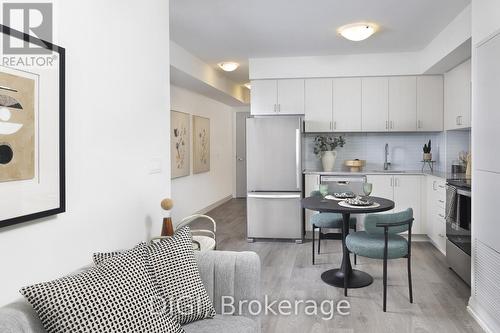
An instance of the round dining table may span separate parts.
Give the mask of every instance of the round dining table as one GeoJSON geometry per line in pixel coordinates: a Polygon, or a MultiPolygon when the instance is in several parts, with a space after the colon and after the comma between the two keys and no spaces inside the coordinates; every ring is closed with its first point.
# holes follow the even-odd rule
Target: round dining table
{"type": "Polygon", "coordinates": [[[351,214],[361,214],[382,212],[394,209],[394,201],[378,197],[368,197],[375,205],[363,207],[343,205],[339,204],[344,200],[336,200],[326,199],[321,196],[312,196],[301,200],[303,208],[315,211],[329,213],[337,213],[342,214],[343,219],[342,238],[343,257],[341,267],[329,270],[322,273],[321,278],[324,282],[330,285],[341,288],[360,288],[370,285],[373,281],[372,276],[365,272],[352,269],[349,253],[346,244],[346,238],[349,232],[349,223],[351,214]]]}

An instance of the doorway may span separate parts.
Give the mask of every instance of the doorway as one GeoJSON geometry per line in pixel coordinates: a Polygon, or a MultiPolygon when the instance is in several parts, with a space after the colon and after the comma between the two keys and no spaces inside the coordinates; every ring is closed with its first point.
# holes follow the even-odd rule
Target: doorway
{"type": "Polygon", "coordinates": [[[246,119],[250,116],[250,112],[237,112],[236,115],[235,134],[236,138],[236,178],[235,182],[236,186],[236,198],[245,198],[247,194],[246,161],[246,119]]]}

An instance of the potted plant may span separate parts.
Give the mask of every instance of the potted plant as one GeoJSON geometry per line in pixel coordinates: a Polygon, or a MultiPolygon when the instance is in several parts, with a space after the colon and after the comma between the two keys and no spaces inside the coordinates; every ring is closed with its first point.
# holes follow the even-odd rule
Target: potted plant
{"type": "Polygon", "coordinates": [[[423,160],[426,161],[430,161],[432,160],[431,145],[431,140],[429,140],[428,144],[424,144],[423,151],[423,160]]]}
{"type": "Polygon", "coordinates": [[[345,143],[345,139],[341,136],[336,137],[328,135],[319,135],[314,138],[314,153],[321,159],[324,171],[328,172],[333,170],[337,153],[334,149],[338,147],[343,147],[345,143]]]}

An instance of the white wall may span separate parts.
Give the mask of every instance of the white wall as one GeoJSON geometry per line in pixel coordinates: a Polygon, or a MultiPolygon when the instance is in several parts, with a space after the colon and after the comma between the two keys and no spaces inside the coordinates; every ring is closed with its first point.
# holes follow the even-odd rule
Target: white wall
{"type": "Polygon", "coordinates": [[[20,296],[18,291],[21,286],[58,277],[90,262],[93,251],[103,251],[128,247],[150,236],[159,234],[161,226],[160,198],[170,195],[169,125],[169,1],[153,0],[148,3],[116,0],[100,1],[57,0],[54,4],[55,26],[55,42],[67,49],[66,87],[67,173],[67,212],[59,216],[8,228],[0,229],[0,265],[1,269],[0,304],[4,304],[20,296]],[[163,173],[150,175],[149,168],[152,157],[162,160],[163,173]]]}
{"type": "Polygon", "coordinates": [[[210,118],[210,141],[211,164],[209,173],[192,174],[192,157],[191,161],[191,172],[189,176],[172,179],[172,197],[174,204],[172,215],[174,223],[187,216],[204,209],[228,197],[233,195],[234,173],[233,167],[235,159],[233,153],[233,108],[204,96],[172,85],[171,90],[171,109],[178,111],[210,118]]]}

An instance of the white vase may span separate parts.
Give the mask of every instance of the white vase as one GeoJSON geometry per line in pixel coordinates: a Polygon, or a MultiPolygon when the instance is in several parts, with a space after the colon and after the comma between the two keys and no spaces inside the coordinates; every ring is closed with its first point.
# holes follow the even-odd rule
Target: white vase
{"type": "Polygon", "coordinates": [[[328,172],[334,171],[333,170],[333,169],[337,155],[337,152],[335,151],[324,151],[322,154],[322,159],[321,157],[323,167],[323,171],[328,172]]]}

